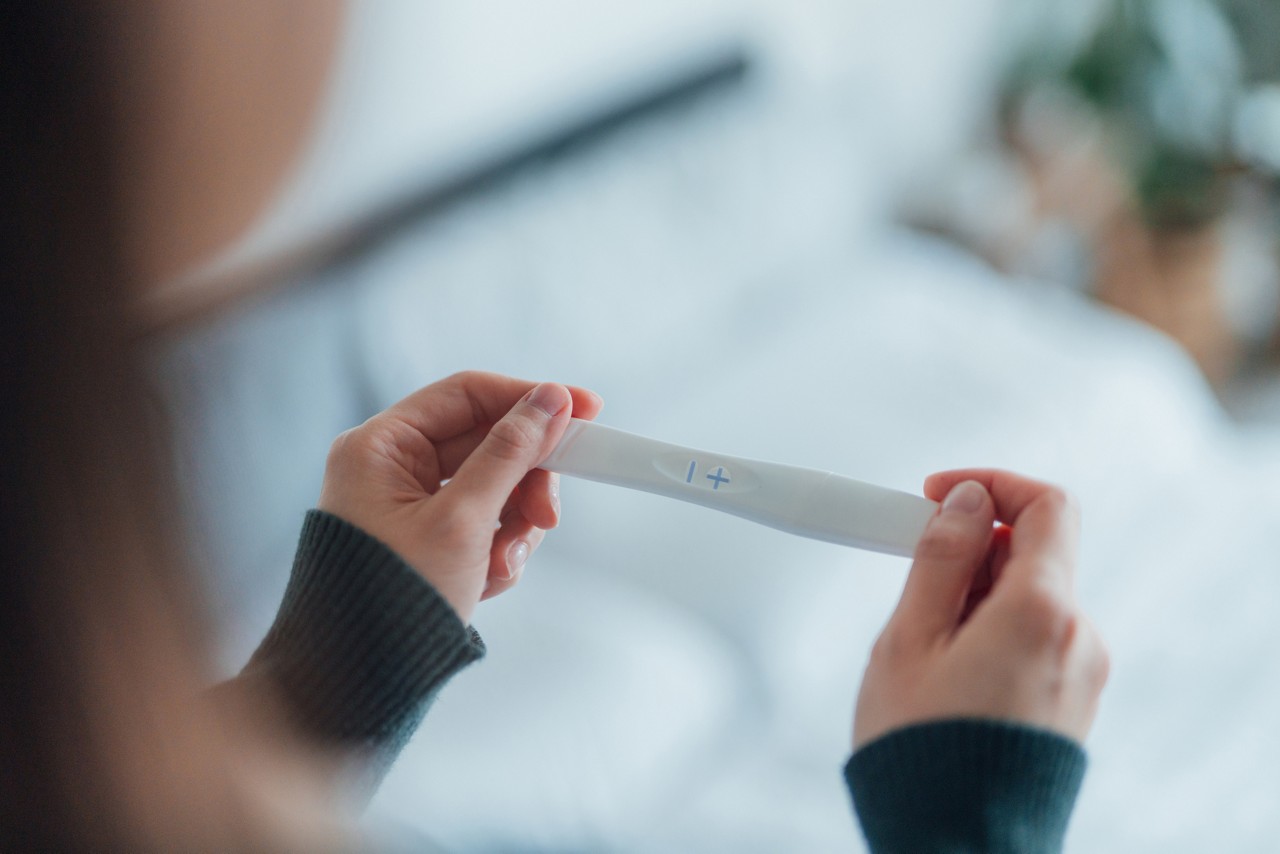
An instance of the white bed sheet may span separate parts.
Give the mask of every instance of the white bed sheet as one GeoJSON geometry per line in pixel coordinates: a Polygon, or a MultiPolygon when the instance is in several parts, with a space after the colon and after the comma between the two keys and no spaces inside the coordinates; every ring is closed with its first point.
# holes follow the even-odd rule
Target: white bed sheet
{"type": "MultiPolygon", "coordinates": [[[[1082,498],[1087,515],[1079,590],[1113,649],[1114,673],[1090,747],[1091,768],[1069,840],[1071,851],[1269,851],[1280,828],[1275,721],[1280,705],[1274,538],[1279,511],[1280,440],[1269,432],[1244,433],[1229,422],[1188,359],[1166,338],[1053,289],[1001,279],[965,256],[930,241],[885,230],[842,247],[825,233],[771,258],[745,253],[757,266],[698,286],[676,270],[652,230],[584,232],[578,213],[601,202],[557,199],[554,180],[407,239],[363,272],[373,289],[364,309],[369,365],[389,400],[416,383],[467,366],[585,383],[605,393],[608,424],[697,446],[830,469],[913,490],[928,472],[961,465],[1002,465],[1066,484],[1082,498]],[[592,258],[631,249],[632,259],[609,258],[610,277],[598,274],[592,258]]],[[[705,510],[595,484],[565,483],[566,520],[530,567],[528,586],[477,620],[493,636],[494,662],[458,680],[388,783],[382,808],[404,819],[429,803],[427,829],[464,850],[857,850],[859,843],[840,780],[857,677],[875,633],[893,606],[907,562],[809,542],[705,510]],[[500,707],[505,736],[492,739],[492,704],[500,707]]],[[[854,221],[858,211],[832,208],[834,221],[854,221]]]]}
{"type": "MultiPolygon", "coordinates": [[[[794,57],[828,60],[763,82],[737,99],[670,117],[433,220],[368,261],[328,277],[360,281],[360,293],[291,320],[279,341],[265,323],[254,352],[226,339],[250,379],[261,354],[308,341],[332,360],[305,358],[258,386],[247,422],[220,439],[237,467],[197,472],[243,498],[222,532],[248,588],[262,567],[281,569],[255,594],[263,623],[278,599],[291,531],[235,541],[264,504],[291,527],[313,488],[325,441],[353,413],[457,369],[475,367],[584,383],[606,394],[608,424],[693,445],[824,468],[911,490],[931,471],[957,465],[1003,465],[1064,483],[1082,497],[1087,520],[1079,589],[1113,649],[1114,671],[1091,744],[1091,768],[1067,845],[1071,852],[1273,851],[1279,835],[1280,625],[1275,551],[1280,437],[1232,427],[1187,359],[1171,343],[1138,325],[1042,287],[1000,279],[962,255],[882,227],[890,186],[973,119],[973,104],[962,102],[995,2],[813,3],[835,9],[851,40],[820,18],[788,39],[794,57]],[[376,401],[333,390],[355,372],[374,382],[376,401]],[[328,402],[270,437],[264,423],[319,400],[328,402]],[[255,475],[282,495],[252,493],[255,475]]],[[[565,526],[545,543],[521,587],[478,613],[492,655],[448,688],[374,805],[464,851],[849,851],[860,845],[840,778],[857,678],[871,642],[896,600],[906,562],[806,541],[697,508],[588,483],[564,484],[565,526]]]]}

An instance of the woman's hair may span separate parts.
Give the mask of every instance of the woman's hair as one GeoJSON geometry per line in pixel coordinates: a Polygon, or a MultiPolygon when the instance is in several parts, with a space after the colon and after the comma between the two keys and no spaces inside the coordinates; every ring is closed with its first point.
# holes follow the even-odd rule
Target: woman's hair
{"type": "Polygon", "coordinates": [[[155,801],[137,783],[140,768],[166,781],[188,757],[174,747],[167,716],[198,689],[203,631],[188,575],[175,543],[179,532],[164,472],[167,455],[146,413],[141,347],[129,316],[136,294],[125,259],[118,150],[122,61],[140,17],[125,21],[113,0],[0,3],[0,386],[0,722],[0,849],[115,849],[158,836],[145,828],[155,801]]]}
{"type": "Polygon", "coordinates": [[[269,688],[240,685],[208,697],[207,634],[194,577],[182,549],[179,507],[168,473],[171,457],[146,379],[146,347],[133,318],[142,291],[130,266],[140,211],[125,208],[138,128],[124,125],[148,114],[124,100],[139,91],[164,7],[149,0],[41,0],[0,5],[0,469],[0,850],[315,850],[349,842],[326,787],[328,767],[289,730],[269,688]]]}

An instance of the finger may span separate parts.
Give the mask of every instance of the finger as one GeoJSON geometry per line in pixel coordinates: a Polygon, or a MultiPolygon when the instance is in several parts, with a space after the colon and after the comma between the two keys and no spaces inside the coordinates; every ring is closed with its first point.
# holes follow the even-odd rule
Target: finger
{"type": "Polygon", "coordinates": [[[1020,515],[1010,537],[1008,561],[1004,572],[1008,579],[1020,583],[1041,583],[1065,597],[1071,597],[1075,576],[1080,526],[1079,513],[1073,500],[1063,491],[1054,489],[1043,493],[1029,504],[1020,515]]]}
{"type": "Polygon", "coordinates": [[[521,482],[505,501],[499,515],[499,519],[505,520],[512,510],[520,508],[523,515],[538,527],[547,530],[557,527],[559,519],[559,475],[540,469],[533,469],[521,482]]]}
{"type": "Polygon", "coordinates": [[[991,583],[993,587],[999,582],[1009,558],[1012,533],[1012,528],[1002,524],[998,524],[995,529],[989,562],[990,568],[991,583]]]}
{"type": "Polygon", "coordinates": [[[559,496],[559,475],[540,469],[534,469],[525,476],[518,488],[519,504],[522,514],[536,526],[545,530],[553,529],[558,525],[560,513],[559,496]]]}
{"type": "MultiPolygon", "coordinates": [[[[414,427],[439,448],[440,444],[480,427],[494,424],[500,420],[526,395],[536,387],[537,383],[490,373],[471,371],[457,374],[423,388],[405,398],[388,409],[386,415],[397,418],[414,427]]],[[[571,385],[568,389],[574,415],[585,418],[594,418],[604,404],[596,393],[571,385]]],[[[474,450],[474,446],[466,452],[455,458],[455,468],[474,450]]]]}
{"type": "Polygon", "coordinates": [[[498,516],[498,520],[505,520],[511,512],[517,509],[520,505],[521,499],[519,486],[507,498],[502,507],[498,516]]]}
{"type": "Polygon", "coordinates": [[[1025,578],[1030,574],[1046,580],[1062,592],[1068,592],[1073,581],[1079,535],[1079,510],[1073,498],[1059,487],[1000,470],[973,469],[938,473],[925,480],[926,496],[940,495],[960,480],[975,480],[988,488],[995,503],[997,519],[1014,527],[1009,544],[1009,563],[1017,567],[1014,574],[1025,578]]]}
{"type": "Polygon", "coordinates": [[[503,593],[517,585],[521,579],[523,574],[523,569],[519,569],[512,578],[502,580],[488,581],[480,598],[481,602],[495,597],[503,593]]]}
{"type": "Polygon", "coordinates": [[[966,597],[959,623],[964,624],[987,598],[998,583],[1008,556],[1010,528],[1002,525],[997,525],[993,531],[992,541],[988,551],[988,555],[976,574],[966,597]]]}
{"type": "Polygon", "coordinates": [[[572,417],[588,420],[594,420],[603,408],[604,402],[602,397],[596,393],[585,388],[569,385],[568,388],[573,399],[573,406],[572,417]]]}
{"type": "Polygon", "coordinates": [[[545,532],[529,522],[516,510],[504,523],[495,539],[490,558],[490,565],[483,599],[495,596],[513,586],[518,582],[529,559],[545,537],[545,532]]]}
{"type": "MultiPolygon", "coordinates": [[[[465,460],[480,446],[492,425],[491,420],[472,425],[469,429],[448,438],[438,438],[433,440],[439,462],[440,477],[446,479],[452,477],[465,460]]],[[[571,416],[588,420],[593,419],[599,412],[603,405],[601,399],[592,392],[572,386],[567,386],[573,399],[571,416]]]]}
{"type": "Polygon", "coordinates": [[[514,405],[490,430],[477,448],[461,465],[439,495],[445,500],[477,505],[493,519],[497,520],[505,502],[529,472],[543,461],[563,434],[570,417],[571,396],[564,386],[547,383],[538,386],[514,405]]]}
{"type": "Polygon", "coordinates": [[[1022,511],[1043,493],[1059,488],[1050,484],[998,469],[963,469],[938,473],[926,478],[924,491],[926,496],[938,501],[960,482],[971,480],[980,483],[990,494],[994,502],[998,521],[1013,525],[1022,511]]]}
{"type": "Polygon", "coordinates": [[[517,508],[508,514],[495,534],[490,553],[488,580],[492,582],[508,580],[517,574],[545,536],[545,531],[534,525],[517,508]]]}
{"type": "Polygon", "coordinates": [[[890,620],[889,630],[926,643],[951,634],[958,625],[963,614],[967,595],[977,572],[987,559],[993,535],[994,507],[990,496],[978,482],[966,481],[959,484],[947,494],[937,514],[930,522],[916,550],[914,561],[898,606],[890,620]]]}

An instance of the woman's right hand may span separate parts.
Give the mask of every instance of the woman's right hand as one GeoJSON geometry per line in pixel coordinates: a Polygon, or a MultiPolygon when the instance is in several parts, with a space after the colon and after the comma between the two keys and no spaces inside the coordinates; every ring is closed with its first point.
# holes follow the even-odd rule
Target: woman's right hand
{"type": "Polygon", "coordinates": [[[902,726],[949,718],[1003,719],[1046,729],[1083,741],[1093,721],[1109,667],[1107,651],[1093,626],[1077,605],[1073,589],[1079,522],[1075,502],[1057,488],[1001,471],[969,470],[935,474],[926,483],[925,494],[944,503],[923,536],[899,604],[874,647],[858,698],[853,739],[855,749],[902,726]]]}
{"type": "Polygon", "coordinates": [[[497,595],[515,584],[529,555],[537,548],[546,530],[559,524],[558,476],[537,468],[549,455],[574,416],[592,420],[600,410],[603,401],[591,391],[549,383],[540,384],[482,372],[464,372],[429,385],[339,437],[331,448],[318,507],[359,527],[391,548],[416,570],[450,603],[464,623],[469,623],[479,600],[497,595]]]}

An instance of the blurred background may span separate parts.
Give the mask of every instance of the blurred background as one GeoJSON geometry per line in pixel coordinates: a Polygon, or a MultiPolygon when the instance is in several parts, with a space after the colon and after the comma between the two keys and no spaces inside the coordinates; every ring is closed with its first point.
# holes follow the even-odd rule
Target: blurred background
{"type": "MultiPolygon", "coordinates": [[[[278,607],[303,513],[315,501],[330,439],[417,387],[466,367],[587,385],[606,397],[603,423],[683,444],[825,469],[916,492],[928,472],[961,465],[1001,465],[1064,484],[1081,497],[1087,518],[1079,590],[1113,649],[1113,675],[1090,746],[1091,767],[1067,843],[1070,851],[1269,851],[1279,834],[1280,582],[1274,550],[1280,514],[1280,412],[1276,174],[1280,166],[1280,9],[1272,0],[786,0],[542,0],[355,0],[316,135],[278,203],[241,246],[160,292],[153,307],[171,411],[229,674],[246,661],[278,607]]],[[[458,852],[857,851],[862,846],[841,779],[860,668],[899,591],[908,562],[799,539],[692,506],[566,478],[564,525],[543,544],[519,588],[477,612],[490,656],[450,684],[372,806],[377,822],[424,832],[458,852]]]]}

